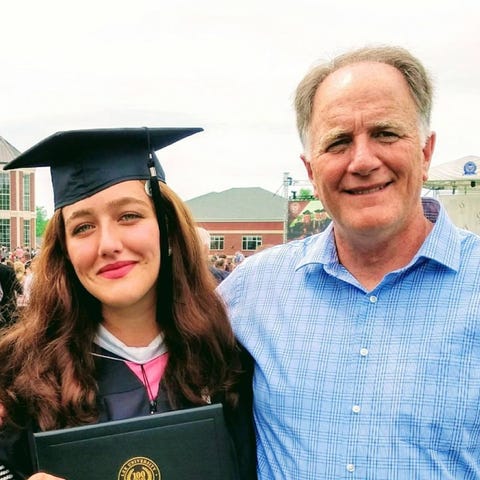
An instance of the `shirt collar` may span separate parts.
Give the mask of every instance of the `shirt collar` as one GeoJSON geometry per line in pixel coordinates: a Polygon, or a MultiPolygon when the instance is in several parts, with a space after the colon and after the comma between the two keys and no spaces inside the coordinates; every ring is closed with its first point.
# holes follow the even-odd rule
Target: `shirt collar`
{"type": "Polygon", "coordinates": [[[338,263],[338,260],[333,233],[333,222],[331,222],[323,232],[312,236],[304,240],[304,255],[299,260],[296,265],[295,270],[297,270],[305,266],[314,264],[323,265],[338,263]]]}
{"type": "Polygon", "coordinates": [[[425,216],[430,220],[434,222],[434,227],[411,262],[413,263],[422,258],[430,259],[450,269],[457,271],[460,267],[461,241],[459,230],[452,222],[449,218],[443,206],[437,200],[430,198],[421,199],[424,207],[425,216]],[[436,214],[433,209],[436,208],[436,214]]]}
{"type": "MultiPolygon", "coordinates": [[[[422,258],[430,259],[453,270],[458,270],[460,263],[460,236],[458,230],[453,224],[447,215],[442,205],[435,199],[428,197],[423,197],[422,202],[425,217],[434,224],[434,227],[412,260],[411,265],[415,263],[422,258]]],[[[296,264],[295,271],[308,265],[330,265],[333,267],[338,264],[338,257],[335,245],[332,222],[325,230],[319,234],[315,235],[304,240],[304,254],[296,264]]]]}

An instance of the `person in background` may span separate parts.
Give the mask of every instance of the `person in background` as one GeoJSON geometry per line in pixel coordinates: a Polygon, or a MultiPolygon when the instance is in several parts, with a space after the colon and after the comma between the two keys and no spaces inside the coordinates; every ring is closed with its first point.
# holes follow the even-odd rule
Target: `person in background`
{"type": "Polygon", "coordinates": [[[217,267],[217,263],[220,259],[216,259],[213,266],[208,260],[208,256],[210,249],[210,241],[211,237],[208,231],[202,227],[196,227],[196,230],[204,256],[207,261],[208,269],[209,267],[210,272],[219,285],[229,274],[225,269],[219,268],[217,267]]]}
{"type": "MultiPolygon", "coordinates": [[[[17,273],[17,280],[21,283],[22,289],[22,294],[17,294],[16,299],[17,307],[24,307],[28,303],[30,295],[31,288],[31,284],[33,280],[32,263],[35,260],[27,260],[24,265],[22,262],[23,270],[21,274],[21,279],[17,273]]],[[[21,267],[18,264],[17,268],[22,271],[21,267]]],[[[15,262],[16,265],[19,262],[15,262]]]]}
{"type": "Polygon", "coordinates": [[[250,479],[255,473],[255,449],[250,408],[250,381],[223,305],[214,290],[215,286],[198,243],[193,219],[186,206],[166,184],[164,172],[153,152],[201,130],[194,128],[141,128],[89,130],[59,132],[33,147],[9,163],[4,169],[50,166],[54,190],[55,212],[46,229],[41,252],[35,258],[35,279],[32,283],[29,302],[23,308],[18,322],[0,336],[0,398],[2,431],[0,437],[0,461],[15,477],[56,478],[47,473],[33,474],[29,438],[32,432],[124,419],[217,402],[222,403],[240,469],[239,479],[250,479]]]}
{"type": "Polygon", "coordinates": [[[226,261],[225,266],[224,268],[226,272],[230,273],[234,269],[234,265],[231,258],[227,258],[226,261]]]}
{"type": "Polygon", "coordinates": [[[16,262],[17,261],[21,261],[23,264],[25,251],[22,247],[18,246],[14,251],[12,257],[12,261],[16,262]]]}
{"type": "Polygon", "coordinates": [[[0,263],[0,288],[1,292],[0,297],[0,330],[5,327],[8,326],[14,322],[16,317],[16,306],[17,308],[16,300],[17,296],[22,294],[22,286],[17,277],[14,267],[14,263],[7,261],[7,264],[0,263]]]}
{"type": "Polygon", "coordinates": [[[225,279],[229,272],[227,269],[227,259],[223,258],[219,258],[215,263],[214,267],[223,272],[226,272],[227,274],[225,277],[225,279]]]}
{"type": "Polygon", "coordinates": [[[25,267],[24,263],[20,260],[16,260],[13,265],[14,271],[18,282],[22,285],[24,280],[25,274],[25,267]]]}
{"type": "Polygon", "coordinates": [[[245,258],[245,257],[240,251],[236,251],[233,259],[235,264],[236,265],[240,264],[245,258]]]}
{"type": "Polygon", "coordinates": [[[316,194],[332,221],[325,231],[248,257],[218,288],[226,302],[236,336],[254,358],[254,413],[258,446],[258,475],[261,480],[283,478],[299,480],[367,479],[372,480],[439,479],[479,479],[480,471],[480,237],[454,226],[441,205],[434,198],[421,198],[422,184],[427,178],[436,138],[430,127],[432,84],[423,64],[409,52],[399,47],[381,46],[352,50],[312,69],[298,85],[295,100],[298,128],[304,149],[301,157],[316,194]]]}

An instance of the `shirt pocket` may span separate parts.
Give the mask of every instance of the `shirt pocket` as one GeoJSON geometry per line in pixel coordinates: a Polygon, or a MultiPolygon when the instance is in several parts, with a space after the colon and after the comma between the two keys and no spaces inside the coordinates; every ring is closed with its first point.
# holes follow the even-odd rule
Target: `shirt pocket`
{"type": "Polygon", "coordinates": [[[480,372],[479,356],[465,350],[465,344],[460,340],[450,339],[442,343],[439,349],[430,351],[428,355],[417,357],[415,371],[415,380],[403,383],[403,394],[400,400],[396,426],[400,439],[404,442],[421,448],[439,452],[456,451],[475,448],[480,440],[480,380],[479,376],[480,372]]]}

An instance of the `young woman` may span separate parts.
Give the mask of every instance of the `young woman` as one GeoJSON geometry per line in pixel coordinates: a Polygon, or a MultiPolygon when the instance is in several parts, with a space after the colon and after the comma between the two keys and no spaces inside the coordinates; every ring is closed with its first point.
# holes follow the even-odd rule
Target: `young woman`
{"type": "MultiPolygon", "coordinates": [[[[0,337],[0,399],[3,430],[0,440],[0,457],[14,474],[30,476],[33,472],[28,445],[28,433],[128,418],[222,401],[241,469],[241,478],[255,478],[255,467],[248,371],[244,367],[223,306],[214,291],[215,284],[205,262],[191,215],[183,203],[164,182],[164,174],[153,152],[200,129],[125,129],[63,132],[48,138],[7,165],[7,169],[49,165],[51,169],[56,210],[48,225],[36,266],[28,304],[23,308],[20,320],[0,337]]],[[[35,474],[31,478],[55,478],[44,474],[35,474]]]]}

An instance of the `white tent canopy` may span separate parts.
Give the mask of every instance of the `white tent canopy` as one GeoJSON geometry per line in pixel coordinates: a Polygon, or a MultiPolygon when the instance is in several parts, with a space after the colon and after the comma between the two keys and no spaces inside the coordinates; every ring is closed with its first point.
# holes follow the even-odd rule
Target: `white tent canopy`
{"type": "Polygon", "coordinates": [[[448,189],[454,192],[457,188],[462,191],[480,191],[480,156],[469,155],[450,162],[430,167],[428,175],[428,179],[424,184],[424,188],[434,190],[441,190],[448,189]]]}
{"type": "Polygon", "coordinates": [[[480,157],[476,156],[466,156],[457,160],[431,167],[429,171],[429,178],[424,184],[424,188],[430,190],[433,194],[444,206],[454,224],[464,229],[480,234],[480,157]]]}

